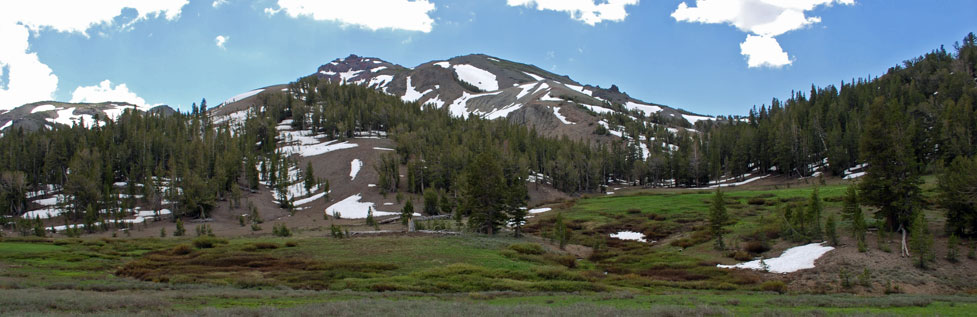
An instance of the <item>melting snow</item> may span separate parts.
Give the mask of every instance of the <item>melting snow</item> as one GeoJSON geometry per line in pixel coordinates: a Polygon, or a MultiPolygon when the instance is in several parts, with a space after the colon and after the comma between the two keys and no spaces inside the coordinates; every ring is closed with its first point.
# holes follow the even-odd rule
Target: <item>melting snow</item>
{"type": "Polygon", "coordinates": [[[535,81],[543,81],[544,79],[544,78],[535,74],[527,72],[522,72],[528,76],[532,77],[535,81]]]}
{"type": "Polygon", "coordinates": [[[394,149],[387,148],[381,147],[375,147],[372,149],[376,150],[389,151],[394,151],[394,149]]]}
{"type": "Polygon", "coordinates": [[[345,72],[339,73],[341,83],[345,83],[351,79],[355,77],[362,72],[364,71],[362,70],[358,70],[356,71],[350,70],[345,72]]]}
{"type": "Polygon", "coordinates": [[[361,160],[357,159],[353,159],[351,162],[351,169],[350,173],[351,181],[354,180],[360,170],[364,164],[361,160]]]}
{"type": "Polygon", "coordinates": [[[228,104],[239,101],[246,98],[253,96],[262,92],[265,89],[257,89],[251,91],[240,94],[230,98],[224,101],[223,104],[228,104]]]}
{"type": "Polygon", "coordinates": [[[713,120],[713,118],[711,117],[702,116],[690,115],[683,114],[682,116],[688,121],[692,124],[695,125],[696,122],[703,120],[713,120]]]}
{"type": "Polygon", "coordinates": [[[431,89],[423,92],[419,92],[415,90],[415,88],[412,84],[411,77],[407,77],[406,81],[407,87],[405,93],[401,98],[404,102],[414,102],[416,101],[428,93],[432,91],[431,89]]]}
{"type": "Polygon", "coordinates": [[[630,231],[621,231],[621,232],[610,234],[610,237],[619,239],[624,240],[631,240],[643,242],[647,242],[643,233],[636,232],[630,231]]]}
{"type": "Polygon", "coordinates": [[[568,121],[566,117],[561,114],[560,113],[560,107],[554,107],[553,110],[554,115],[562,122],[565,124],[571,125],[576,124],[576,123],[568,121]]]}
{"type": "Polygon", "coordinates": [[[47,104],[45,105],[41,105],[34,108],[31,112],[32,114],[34,113],[47,111],[51,111],[57,109],[56,107],[52,105],[47,104]]]}
{"type": "Polygon", "coordinates": [[[623,106],[629,110],[637,110],[642,111],[646,114],[649,115],[653,113],[657,113],[663,109],[661,107],[644,104],[629,101],[623,106]]]}
{"type": "Polygon", "coordinates": [[[844,178],[845,180],[857,178],[864,176],[867,173],[865,172],[856,172],[858,173],[854,173],[844,176],[844,178]]]}
{"type": "Polygon", "coordinates": [[[614,111],[610,109],[602,107],[589,105],[583,104],[580,105],[590,110],[599,114],[608,113],[613,113],[614,111]]]}
{"type": "Polygon", "coordinates": [[[508,114],[512,112],[522,108],[524,106],[521,104],[512,104],[501,109],[497,109],[483,115],[484,118],[489,119],[493,119],[504,118],[508,116],[508,114]]]}
{"type": "Polygon", "coordinates": [[[323,193],[316,194],[307,198],[296,200],[292,203],[296,206],[300,206],[316,200],[321,198],[327,194],[329,194],[326,192],[321,192],[323,193]]]}
{"type": "MultiPolygon", "coordinates": [[[[823,243],[813,243],[807,245],[799,246],[788,249],[779,257],[775,258],[765,259],[764,262],[769,272],[778,273],[789,273],[805,269],[810,269],[815,267],[814,262],[819,258],[835,248],[828,246],[824,246],[823,243]]],[[[720,268],[737,268],[759,270],[764,270],[759,260],[755,260],[734,265],[716,265],[720,268]]]]}
{"type": "Polygon", "coordinates": [[[325,211],[327,215],[334,216],[336,212],[340,213],[341,218],[352,219],[362,219],[367,217],[368,209],[373,207],[373,213],[374,217],[380,216],[397,215],[400,213],[396,212],[389,212],[379,211],[374,208],[375,204],[371,202],[359,202],[362,198],[360,194],[350,196],[328,207],[325,211]]]}
{"type": "Polygon", "coordinates": [[[436,65],[446,69],[449,68],[450,68],[450,63],[446,61],[441,61],[443,62],[437,62],[433,64],[436,65]]]}
{"type": "Polygon", "coordinates": [[[455,99],[451,105],[449,105],[449,111],[452,116],[459,117],[467,118],[470,114],[467,109],[467,102],[469,99],[486,96],[496,95],[501,93],[503,91],[497,91],[489,93],[478,94],[472,95],[467,92],[463,91],[461,97],[455,99]]]}
{"type": "Polygon", "coordinates": [[[582,86],[580,86],[569,84],[563,84],[567,87],[583,94],[590,96],[592,96],[592,91],[586,89],[582,86]]]}
{"type": "Polygon", "coordinates": [[[453,66],[460,80],[467,82],[484,91],[494,91],[499,90],[498,82],[496,80],[496,76],[490,72],[483,70],[471,65],[463,64],[453,66]]]}
{"type": "Polygon", "coordinates": [[[13,125],[13,120],[10,121],[6,122],[1,128],[0,126],[0,130],[3,130],[13,125]]]}
{"type": "Polygon", "coordinates": [[[714,185],[707,188],[728,187],[733,187],[747,184],[757,180],[759,180],[767,177],[771,175],[764,175],[755,177],[739,182],[714,185]]]}
{"type": "Polygon", "coordinates": [[[547,212],[552,210],[552,208],[545,207],[547,208],[537,208],[528,210],[528,213],[531,214],[535,214],[540,213],[547,212]]]}
{"type": "Polygon", "coordinates": [[[386,66],[381,66],[372,69],[369,71],[374,72],[372,73],[378,72],[387,68],[386,66]]]}
{"type": "Polygon", "coordinates": [[[384,87],[388,84],[393,81],[393,76],[391,75],[379,75],[370,79],[367,85],[369,87],[384,87]]]}

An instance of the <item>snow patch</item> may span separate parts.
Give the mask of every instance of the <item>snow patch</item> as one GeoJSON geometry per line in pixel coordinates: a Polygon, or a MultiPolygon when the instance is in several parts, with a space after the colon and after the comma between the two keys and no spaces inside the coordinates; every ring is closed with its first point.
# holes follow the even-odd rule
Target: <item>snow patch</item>
{"type": "Polygon", "coordinates": [[[372,149],[376,150],[387,151],[395,151],[394,149],[381,147],[375,147],[372,149]]]}
{"type": "Polygon", "coordinates": [[[538,75],[532,73],[526,72],[522,72],[525,74],[530,77],[531,77],[536,81],[543,81],[544,79],[544,78],[538,75]]]}
{"type": "Polygon", "coordinates": [[[439,66],[446,69],[450,68],[450,62],[444,61],[440,62],[433,63],[434,65],[439,66]]]}
{"type": "Polygon", "coordinates": [[[454,65],[453,67],[460,80],[470,83],[483,91],[495,91],[500,89],[495,75],[490,72],[483,70],[471,65],[465,64],[458,65],[454,65]]]}
{"type": "Polygon", "coordinates": [[[401,98],[404,102],[414,102],[418,100],[428,93],[432,91],[431,89],[423,92],[418,92],[412,84],[412,80],[411,77],[407,77],[406,81],[407,87],[405,93],[401,98]]]}
{"type": "Polygon", "coordinates": [[[221,104],[224,105],[239,101],[244,99],[255,95],[260,93],[265,90],[263,89],[258,89],[250,91],[249,91],[232,97],[226,100],[221,104]]]}
{"type": "Polygon", "coordinates": [[[552,208],[547,207],[545,208],[537,208],[528,210],[528,213],[531,214],[535,214],[540,213],[547,212],[552,210],[552,208]]]}
{"type": "Polygon", "coordinates": [[[682,116],[694,126],[696,122],[704,120],[712,120],[715,118],[704,116],[689,115],[683,114],[682,116]]]}
{"type": "Polygon", "coordinates": [[[370,71],[374,73],[378,72],[387,68],[386,66],[382,66],[371,69],[370,71]]]}
{"type": "MultiPolygon", "coordinates": [[[[767,271],[775,273],[789,273],[801,270],[814,268],[816,260],[835,248],[828,246],[824,246],[824,243],[813,243],[811,244],[794,247],[786,250],[780,257],[767,259],[763,261],[767,267],[767,271]]],[[[717,267],[730,269],[735,268],[759,270],[765,270],[759,260],[755,260],[734,265],[717,265],[717,267]]]]}
{"type": "Polygon", "coordinates": [[[643,112],[648,115],[659,112],[663,109],[661,107],[644,104],[638,103],[631,101],[629,101],[624,105],[626,109],[631,110],[638,110],[643,112]]]}
{"type": "Polygon", "coordinates": [[[843,180],[844,179],[847,180],[861,177],[865,175],[867,173],[865,172],[856,172],[858,173],[854,173],[844,176],[843,180]]]}
{"type": "Polygon", "coordinates": [[[389,212],[379,211],[374,208],[375,204],[371,202],[361,202],[362,196],[359,194],[355,194],[326,208],[325,213],[330,216],[334,216],[338,212],[343,219],[362,219],[367,217],[368,211],[369,208],[373,208],[373,217],[393,215],[398,215],[398,212],[389,212]]]}
{"type": "Polygon", "coordinates": [[[643,233],[636,232],[630,231],[623,231],[619,232],[610,234],[610,237],[622,240],[630,240],[642,242],[647,242],[643,233]]]}
{"type": "Polygon", "coordinates": [[[40,112],[51,111],[57,109],[55,106],[47,104],[43,105],[41,105],[34,108],[31,112],[32,114],[35,113],[40,112]]]}
{"type": "Polygon", "coordinates": [[[316,194],[311,196],[307,198],[296,200],[293,203],[294,206],[300,206],[319,199],[328,194],[328,192],[321,192],[323,193],[316,194]]]}
{"type": "Polygon", "coordinates": [[[351,181],[354,180],[360,170],[364,164],[361,160],[357,159],[353,159],[351,162],[351,169],[350,173],[351,181]]]}
{"type": "Polygon", "coordinates": [[[740,182],[722,184],[714,185],[707,188],[711,188],[709,189],[720,187],[732,187],[744,185],[767,177],[771,175],[761,175],[763,176],[759,176],[748,179],[740,182]]]}
{"type": "Polygon", "coordinates": [[[576,123],[568,121],[567,118],[560,113],[561,108],[559,107],[554,107],[553,110],[554,115],[563,123],[565,124],[572,125],[576,124],[576,123]]]}

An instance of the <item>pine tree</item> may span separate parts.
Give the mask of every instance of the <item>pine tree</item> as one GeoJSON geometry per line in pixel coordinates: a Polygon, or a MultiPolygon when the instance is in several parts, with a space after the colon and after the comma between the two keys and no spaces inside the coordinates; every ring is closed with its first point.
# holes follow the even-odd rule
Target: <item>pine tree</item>
{"type": "Polygon", "coordinates": [[[430,215],[435,215],[439,214],[438,194],[433,187],[425,189],[423,194],[424,202],[424,210],[425,214],[430,215]]]}
{"type": "Polygon", "coordinates": [[[306,166],[304,180],[304,186],[307,194],[311,194],[312,190],[315,186],[317,182],[311,161],[309,161],[306,166]]]}
{"type": "Polygon", "coordinates": [[[946,229],[947,233],[958,235],[970,235],[977,234],[977,155],[973,158],[959,157],[953,160],[939,178],[938,189],[940,206],[946,209],[946,229]]]}
{"type": "Polygon", "coordinates": [[[843,218],[851,221],[851,230],[853,238],[855,238],[859,252],[863,252],[867,251],[867,245],[865,237],[867,227],[862,210],[859,204],[856,186],[857,185],[851,184],[847,187],[846,195],[843,200],[843,205],[842,214],[843,218]]]}
{"type": "Polygon", "coordinates": [[[414,210],[412,202],[410,199],[408,199],[401,211],[401,218],[402,224],[406,227],[408,227],[412,217],[413,217],[414,210]]]}
{"type": "Polygon", "coordinates": [[[368,210],[367,215],[365,221],[367,226],[376,226],[377,224],[373,216],[373,211],[372,207],[368,207],[368,210]]]}
{"type": "Polygon", "coordinates": [[[871,103],[860,142],[860,150],[863,161],[868,164],[867,170],[859,185],[862,199],[869,204],[879,208],[880,218],[884,218],[889,231],[902,231],[902,254],[908,256],[909,252],[905,239],[907,226],[912,222],[913,215],[917,212],[920,201],[919,177],[911,137],[904,129],[895,127],[909,127],[909,121],[898,103],[888,102],[880,96],[871,103]]]}
{"type": "Polygon", "coordinates": [[[911,246],[915,254],[914,258],[914,262],[917,267],[926,269],[927,263],[932,261],[934,257],[932,252],[933,238],[929,232],[927,222],[922,211],[918,211],[911,225],[910,231],[911,233],[911,246]]]}
{"type": "Polygon", "coordinates": [[[558,242],[560,250],[564,250],[567,243],[569,239],[569,234],[563,218],[562,213],[558,213],[554,223],[554,227],[553,238],[558,242]]]}
{"type": "Polygon", "coordinates": [[[184,235],[186,231],[184,227],[184,224],[181,218],[177,218],[176,223],[176,228],[173,234],[173,236],[182,236],[184,235]]]}
{"type": "Polygon", "coordinates": [[[496,233],[505,219],[502,209],[504,201],[505,187],[502,170],[496,155],[483,150],[466,169],[464,176],[461,211],[470,215],[468,224],[474,231],[489,234],[496,233]]]}
{"type": "Polygon", "coordinates": [[[725,206],[724,196],[720,188],[717,187],[710,208],[709,222],[710,226],[710,231],[712,235],[716,240],[715,247],[718,250],[725,250],[725,244],[723,240],[724,227],[729,218],[725,206]]]}
{"type": "Polygon", "coordinates": [[[834,213],[828,217],[826,225],[826,233],[828,237],[829,241],[832,246],[839,246],[839,237],[837,231],[836,219],[834,213]]]}
{"type": "Polygon", "coordinates": [[[808,203],[808,208],[806,216],[805,215],[806,220],[810,225],[808,236],[818,240],[822,239],[823,234],[822,229],[821,220],[823,209],[823,204],[820,198],[819,187],[815,185],[808,203]]]}

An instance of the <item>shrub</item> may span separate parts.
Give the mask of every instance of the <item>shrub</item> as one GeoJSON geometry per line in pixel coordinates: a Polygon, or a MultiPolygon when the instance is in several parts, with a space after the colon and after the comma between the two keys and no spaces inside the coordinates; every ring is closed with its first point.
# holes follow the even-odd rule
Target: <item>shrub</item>
{"type": "Polygon", "coordinates": [[[776,280],[771,281],[767,281],[761,284],[760,287],[763,291],[776,292],[782,294],[786,291],[786,284],[782,281],[776,280]]]}
{"type": "Polygon", "coordinates": [[[277,224],[273,227],[273,235],[281,237],[288,237],[292,235],[291,231],[288,228],[285,224],[281,223],[277,224]]]}
{"type": "Polygon", "coordinates": [[[763,198],[757,197],[753,197],[748,200],[748,204],[751,205],[764,205],[766,204],[766,200],[763,198]]]}
{"type": "Polygon", "coordinates": [[[267,242],[256,242],[251,245],[256,249],[260,250],[267,249],[276,249],[280,246],[278,244],[267,242]]]}
{"type": "Polygon", "coordinates": [[[749,253],[742,250],[738,250],[734,252],[731,252],[728,256],[738,261],[745,261],[752,260],[753,257],[752,257],[749,253]]]}
{"type": "Polygon", "coordinates": [[[543,247],[538,244],[532,243],[516,243],[518,244],[513,244],[509,246],[509,248],[521,254],[540,255],[544,253],[543,247]]]}
{"type": "Polygon", "coordinates": [[[285,247],[296,247],[298,244],[298,242],[293,240],[291,241],[287,241],[285,245],[287,246],[285,247]]]}
{"type": "Polygon", "coordinates": [[[758,254],[766,252],[770,250],[770,246],[766,243],[762,241],[750,241],[744,244],[744,250],[752,254],[758,254]]]}
{"type": "Polygon", "coordinates": [[[203,236],[194,240],[193,243],[194,246],[199,249],[212,248],[218,244],[226,244],[229,242],[225,239],[221,239],[208,236],[203,236]]]}
{"type": "Polygon", "coordinates": [[[636,208],[630,208],[629,210],[628,208],[626,212],[629,214],[638,214],[642,212],[640,209],[636,208]]]}
{"type": "Polygon", "coordinates": [[[544,258],[550,262],[564,266],[568,268],[576,268],[576,257],[569,255],[562,255],[551,253],[545,253],[544,258]]]}
{"type": "Polygon", "coordinates": [[[177,218],[176,223],[176,228],[173,234],[173,236],[183,236],[185,233],[185,228],[183,222],[181,218],[177,218]]]}
{"type": "Polygon", "coordinates": [[[176,255],[184,255],[188,254],[192,252],[192,248],[188,245],[184,244],[182,244],[175,247],[170,250],[171,254],[176,255]]]}

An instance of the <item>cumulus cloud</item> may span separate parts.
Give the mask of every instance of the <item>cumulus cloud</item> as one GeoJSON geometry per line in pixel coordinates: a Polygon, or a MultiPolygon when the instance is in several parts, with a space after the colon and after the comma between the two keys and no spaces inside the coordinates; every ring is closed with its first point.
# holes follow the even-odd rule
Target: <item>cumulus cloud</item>
{"type": "Polygon", "coordinates": [[[72,94],[71,102],[84,102],[89,103],[112,102],[124,102],[132,104],[144,109],[151,107],[146,101],[135,93],[130,91],[124,82],[113,87],[110,80],[104,80],[97,85],[93,86],[81,86],[76,88],[72,94]]]}
{"type": "Polygon", "coordinates": [[[748,58],[748,67],[782,67],[792,62],[774,37],[821,22],[820,17],[808,17],[805,13],[821,6],[831,6],[835,4],[853,5],[855,0],[696,0],[694,8],[682,1],[671,15],[676,21],[693,23],[714,24],[728,24],[748,34],[746,40],[740,45],[742,54],[748,58]]]}
{"type": "Polygon", "coordinates": [[[132,1],[120,0],[86,1],[60,0],[32,0],[30,1],[18,1],[14,4],[4,6],[0,13],[0,54],[0,69],[5,69],[6,80],[4,88],[0,88],[0,109],[10,109],[30,102],[53,99],[58,83],[58,78],[48,66],[40,61],[36,53],[31,51],[29,45],[29,34],[34,31],[35,37],[40,31],[49,30],[67,33],[78,33],[87,37],[90,29],[97,26],[110,26],[119,15],[127,8],[135,10],[136,16],[119,26],[125,29],[140,21],[152,18],[162,18],[173,20],[179,18],[183,6],[187,4],[187,0],[132,1]]]}
{"type": "Polygon", "coordinates": [[[426,32],[432,31],[434,21],[428,14],[435,9],[435,5],[427,0],[281,0],[277,0],[277,8],[266,8],[265,12],[272,16],[281,12],[293,18],[308,17],[318,21],[332,21],[337,22],[344,26],[358,26],[370,30],[389,29],[426,32]]]}
{"type": "Polygon", "coordinates": [[[214,8],[218,8],[223,5],[227,3],[229,1],[225,0],[215,0],[214,2],[213,0],[212,7],[214,8]]]}
{"type": "Polygon", "coordinates": [[[747,57],[748,67],[753,68],[766,66],[767,67],[781,67],[792,63],[787,53],[782,49],[777,40],[771,37],[754,35],[750,34],[744,42],[740,44],[741,54],[747,57]]]}
{"type": "Polygon", "coordinates": [[[221,35],[219,35],[215,38],[215,42],[216,46],[222,49],[226,49],[225,44],[229,39],[229,37],[221,35]]]}
{"type": "Polygon", "coordinates": [[[508,6],[522,6],[531,7],[534,3],[537,10],[548,10],[566,12],[570,14],[571,18],[581,21],[592,26],[604,21],[613,21],[617,22],[622,21],[627,17],[626,6],[638,4],[638,0],[608,0],[604,1],[588,0],[507,0],[508,6]]]}

